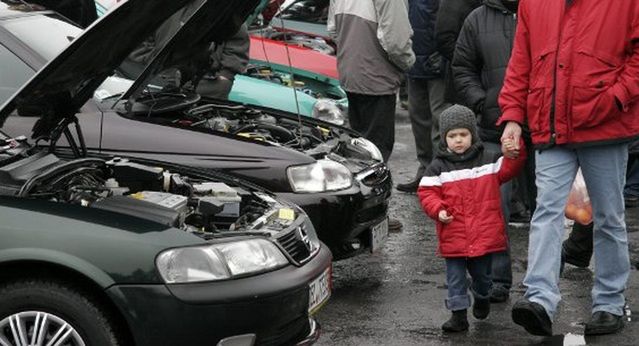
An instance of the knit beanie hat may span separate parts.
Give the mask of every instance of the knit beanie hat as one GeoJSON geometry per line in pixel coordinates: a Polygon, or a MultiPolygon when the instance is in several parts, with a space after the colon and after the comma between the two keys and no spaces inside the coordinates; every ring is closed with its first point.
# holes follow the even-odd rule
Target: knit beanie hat
{"type": "Polygon", "coordinates": [[[439,121],[439,127],[441,140],[445,145],[446,141],[446,134],[451,130],[459,128],[464,128],[469,130],[472,136],[472,144],[479,140],[477,128],[477,120],[473,111],[467,107],[457,104],[455,104],[446,109],[440,114],[439,121]]]}

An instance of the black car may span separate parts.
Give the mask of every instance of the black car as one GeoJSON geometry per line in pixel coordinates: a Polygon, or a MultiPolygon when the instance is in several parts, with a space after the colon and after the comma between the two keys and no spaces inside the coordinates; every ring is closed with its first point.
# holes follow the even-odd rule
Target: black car
{"type": "MultiPolygon", "coordinates": [[[[375,145],[348,129],[317,120],[279,111],[206,98],[186,89],[167,91],[157,84],[159,73],[186,56],[203,41],[210,41],[216,32],[229,32],[218,16],[207,23],[178,32],[131,87],[132,81],[113,76],[96,89],[92,100],[83,105],[79,119],[87,149],[91,152],[113,155],[125,155],[173,162],[206,169],[217,169],[241,177],[275,192],[278,196],[302,207],[312,219],[320,239],[328,245],[336,258],[343,258],[367,250],[377,250],[385,240],[388,226],[387,211],[392,185],[390,172],[381,159],[381,155],[375,145]]],[[[4,66],[10,66],[12,76],[0,80],[3,90],[15,88],[52,59],[66,42],[78,34],[79,29],[68,26],[64,28],[51,28],[51,24],[41,20],[13,17],[0,19],[0,41],[7,49],[0,57],[4,66]]],[[[25,133],[34,127],[35,113],[24,110],[7,119],[3,129],[11,135],[25,133]]],[[[36,137],[41,135],[37,128],[45,122],[40,119],[34,128],[36,137]]],[[[91,55],[94,64],[99,65],[100,57],[91,55]]],[[[100,70],[95,73],[112,75],[112,71],[100,70]]],[[[69,64],[67,73],[73,73],[75,66],[69,64]]],[[[120,24],[115,24],[113,30],[118,32],[120,24]]],[[[95,45],[112,44],[106,41],[95,45]]],[[[12,92],[5,92],[4,99],[12,92]]]]}
{"type": "MultiPolygon", "coordinates": [[[[248,345],[310,344],[318,338],[320,328],[312,316],[330,297],[331,253],[317,238],[312,223],[302,210],[250,183],[209,169],[203,170],[163,161],[88,153],[75,114],[127,52],[179,8],[196,4],[201,7],[185,27],[219,14],[230,21],[248,12],[253,4],[247,1],[128,0],[80,36],[68,36],[72,43],[13,96],[3,98],[0,125],[14,109],[39,116],[37,146],[30,145],[25,137],[12,137],[0,132],[0,345],[248,345]],[[55,144],[64,136],[77,155],[59,154],[55,144]],[[102,59],[98,68],[83,58],[102,59]],[[95,41],[104,42],[105,46],[96,48],[95,41]]],[[[54,24],[51,31],[66,25],[54,12],[37,12],[27,4],[0,4],[0,19],[20,18],[33,24],[43,20],[54,24]]],[[[0,66],[2,81],[15,74],[16,62],[0,66]]],[[[3,41],[0,52],[6,59],[9,50],[3,41]]],[[[33,31],[36,40],[42,32],[33,31]]]]}

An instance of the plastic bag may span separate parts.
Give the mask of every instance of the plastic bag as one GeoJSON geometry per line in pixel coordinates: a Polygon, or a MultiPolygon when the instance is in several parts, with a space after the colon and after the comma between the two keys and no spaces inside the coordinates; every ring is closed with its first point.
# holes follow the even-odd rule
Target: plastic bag
{"type": "Polygon", "coordinates": [[[569,194],[565,210],[565,216],[583,225],[589,225],[592,221],[592,208],[586,186],[581,170],[580,168],[577,173],[571,190],[569,194]]]}

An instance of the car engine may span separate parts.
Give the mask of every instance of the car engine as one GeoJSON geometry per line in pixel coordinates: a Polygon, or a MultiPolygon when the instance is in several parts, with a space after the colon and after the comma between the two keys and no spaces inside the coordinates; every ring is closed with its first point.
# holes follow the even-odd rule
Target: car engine
{"type": "Polygon", "coordinates": [[[173,172],[166,168],[134,162],[127,159],[115,158],[107,161],[97,158],[87,158],[65,161],[50,153],[40,152],[26,157],[5,157],[0,168],[0,194],[39,199],[72,204],[134,216],[206,236],[224,232],[279,231],[291,225],[299,211],[295,208],[278,202],[268,194],[260,191],[250,191],[239,186],[232,186],[222,182],[173,172]]]}

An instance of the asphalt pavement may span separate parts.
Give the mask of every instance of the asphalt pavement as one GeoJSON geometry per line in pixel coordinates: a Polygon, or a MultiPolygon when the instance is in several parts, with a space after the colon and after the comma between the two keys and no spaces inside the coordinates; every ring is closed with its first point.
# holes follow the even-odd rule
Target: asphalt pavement
{"type": "MultiPolygon", "coordinates": [[[[527,264],[528,224],[511,225],[509,229],[512,257],[514,281],[510,299],[504,303],[491,305],[491,314],[486,320],[478,321],[469,314],[470,328],[468,332],[450,334],[442,332],[441,325],[451,314],[443,307],[446,294],[444,261],[436,255],[435,223],[423,213],[415,194],[402,193],[394,190],[389,215],[402,220],[403,232],[390,234],[384,248],[377,253],[359,256],[334,263],[334,283],[331,301],[316,315],[323,329],[318,345],[553,345],[639,345],[639,324],[635,320],[639,321],[639,274],[634,266],[639,258],[639,209],[628,209],[626,217],[629,234],[632,268],[626,294],[629,307],[625,328],[617,334],[597,337],[583,337],[583,326],[590,316],[593,267],[583,269],[567,265],[560,283],[562,299],[553,327],[555,336],[548,338],[532,336],[510,320],[510,308],[525,292],[521,284],[527,264]]],[[[396,120],[396,141],[393,154],[389,163],[395,183],[410,180],[417,169],[413,137],[407,112],[399,109],[396,120]]]]}

